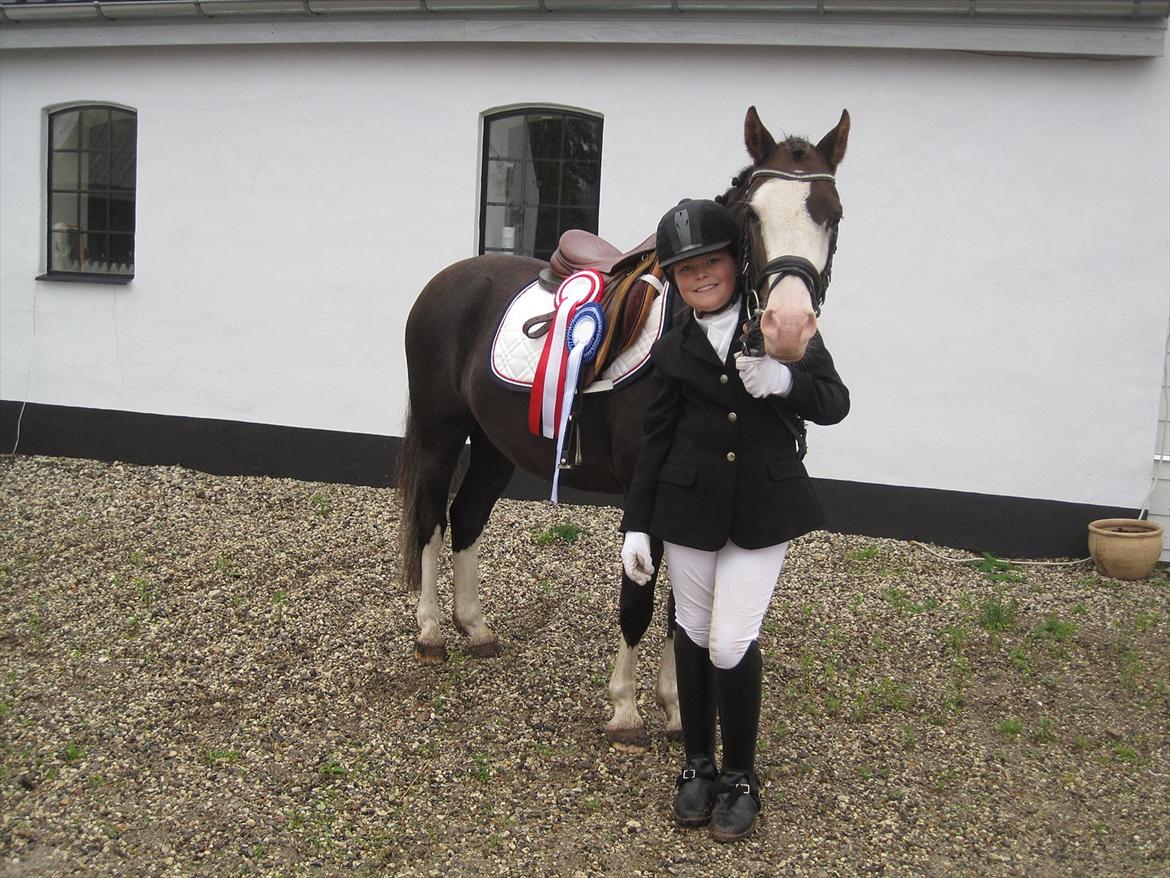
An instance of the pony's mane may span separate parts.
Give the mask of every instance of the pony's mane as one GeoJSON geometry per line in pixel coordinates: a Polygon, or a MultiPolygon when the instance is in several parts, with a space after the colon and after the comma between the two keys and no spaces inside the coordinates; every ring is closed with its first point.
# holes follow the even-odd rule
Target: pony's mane
{"type": "MultiPolygon", "coordinates": [[[[814,145],[805,137],[790,135],[776,145],[786,148],[793,159],[800,160],[807,158],[815,149],[814,145]]],[[[721,204],[727,204],[731,196],[748,181],[751,171],[755,169],[756,165],[748,165],[732,178],[730,187],[721,195],[716,196],[714,200],[721,204]]]]}

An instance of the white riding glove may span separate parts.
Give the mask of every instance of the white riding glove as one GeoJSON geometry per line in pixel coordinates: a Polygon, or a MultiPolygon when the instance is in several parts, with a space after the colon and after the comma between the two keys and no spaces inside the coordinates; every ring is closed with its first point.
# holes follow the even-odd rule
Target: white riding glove
{"type": "Polygon", "coordinates": [[[649,581],[655,570],[651,555],[649,534],[631,531],[626,533],[621,553],[623,570],[630,579],[640,585],[646,585],[649,581]]]}
{"type": "Polygon", "coordinates": [[[792,387],[792,373],[788,366],[769,356],[754,357],[736,354],[736,366],[745,389],[754,397],[763,398],[772,395],[786,396],[792,387]]]}

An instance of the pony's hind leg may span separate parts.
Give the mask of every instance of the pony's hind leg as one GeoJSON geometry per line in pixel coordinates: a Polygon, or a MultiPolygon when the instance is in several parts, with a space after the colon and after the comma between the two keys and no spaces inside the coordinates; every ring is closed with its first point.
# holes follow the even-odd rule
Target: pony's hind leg
{"type": "Polygon", "coordinates": [[[490,441],[480,428],[476,426],[471,435],[470,464],[450,509],[452,542],[454,561],[454,590],[453,623],[467,638],[466,651],[470,656],[479,658],[499,656],[501,650],[497,636],[484,620],[479,593],[478,553],[481,536],[495,504],[505,489],[514,470],[514,465],[490,441]]]}
{"type": "Polygon", "coordinates": [[[678,694],[674,642],[676,623],[673,590],[668,595],[667,618],[667,630],[662,649],[654,693],[656,702],[664,713],[664,724],[666,733],[671,739],[682,740],[682,728],[678,694]]]}
{"type": "Polygon", "coordinates": [[[417,618],[419,629],[415,645],[415,656],[427,664],[441,663],[447,659],[447,649],[440,625],[438,598],[438,568],[447,522],[446,514],[450,486],[467,433],[454,424],[441,424],[436,418],[429,421],[430,430],[419,430],[412,411],[407,427],[399,470],[399,490],[404,496],[402,533],[407,582],[419,587],[417,618]],[[411,570],[411,563],[418,565],[411,570]]]}

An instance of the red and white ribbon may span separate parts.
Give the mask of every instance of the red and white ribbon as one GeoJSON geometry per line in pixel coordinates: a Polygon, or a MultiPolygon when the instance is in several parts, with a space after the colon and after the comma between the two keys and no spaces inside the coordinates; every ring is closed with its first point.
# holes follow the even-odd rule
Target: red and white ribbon
{"type": "Polygon", "coordinates": [[[554,297],[555,315],[539,360],[531,391],[529,411],[529,429],[532,434],[554,439],[562,419],[566,390],[565,382],[568,357],[568,326],[576,311],[587,302],[599,302],[603,293],[604,283],[601,275],[592,269],[571,274],[559,287],[554,297]]]}

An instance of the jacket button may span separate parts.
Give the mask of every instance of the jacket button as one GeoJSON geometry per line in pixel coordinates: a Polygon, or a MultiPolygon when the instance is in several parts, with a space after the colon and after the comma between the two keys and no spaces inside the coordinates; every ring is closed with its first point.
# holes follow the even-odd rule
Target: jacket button
{"type": "Polygon", "coordinates": [[[719,379],[721,384],[727,384],[729,379],[727,374],[721,374],[719,379]]]}
{"type": "Polygon", "coordinates": [[[734,462],[736,459],[736,454],[733,452],[727,452],[726,459],[730,462],[734,462]]]}
{"type": "Polygon", "coordinates": [[[737,412],[729,412],[727,417],[729,421],[733,423],[737,421],[737,412]]]}

